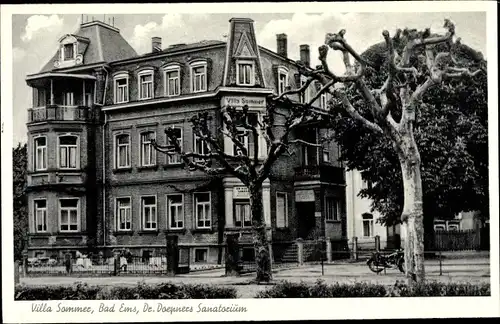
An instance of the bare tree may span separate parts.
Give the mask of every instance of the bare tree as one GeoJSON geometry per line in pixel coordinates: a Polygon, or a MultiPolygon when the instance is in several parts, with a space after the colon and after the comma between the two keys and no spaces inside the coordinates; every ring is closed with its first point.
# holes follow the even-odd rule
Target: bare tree
{"type": "Polygon", "coordinates": [[[293,137],[294,131],[300,126],[307,122],[314,121],[320,114],[311,106],[328,87],[331,83],[321,88],[315,96],[305,103],[300,103],[290,99],[290,95],[302,95],[315,79],[302,64],[300,72],[305,75],[309,75],[306,83],[297,89],[287,88],[285,92],[278,96],[269,96],[267,101],[266,110],[262,112],[262,118],[258,119],[246,105],[241,108],[237,108],[229,106],[222,107],[221,112],[223,127],[214,134],[211,122],[212,118],[208,112],[201,112],[191,118],[194,133],[207,147],[207,153],[185,152],[181,146],[175,130],[171,128],[164,129],[168,139],[168,145],[160,145],[154,142],[153,146],[159,151],[170,155],[179,154],[186,167],[192,170],[200,170],[209,175],[231,175],[239,179],[249,190],[253,237],[257,269],[256,280],[260,282],[266,282],[272,280],[270,253],[266,232],[266,226],[263,213],[262,188],[263,183],[269,176],[272,166],[283,153],[288,152],[291,145],[298,143],[304,145],[319,146],[293,137]],[[235,148],[231,154],[225,149],[220,137],[215,134],[221,134],[230,139],[235,148]],[[260,136],[266,140],[267,153],[264,159],[259,159],[260,136]]]}
{"type": "Polygon", "coordinates": [[[414,30],[398,30],[393,38],[388,31],[383,31],[388,66],[384,84],[380,89],[370,89],[364,78],[367,71],[373,64],[362,58],[348,43],[345,38],[346,31],[342,30],[335,34],[326,34],[325,44],[319,48],[319,59],[321,63],[317,70],[309,74],[328,88],[328,92],[332,95],[332,100],[329,104],[329,109],[343,109],[348,115],[371,131],[380,134],[383,139],[390,141],[399,158],[403,177],[404,205],[401,219],[405,233],[405,260],[406,274],[409,283],[425,281],[424,258],[424,236],[422,198],[422,182],[420,172],[420,154],[414,136],[415,111],[420,107],[422,97],[429,88],[440,85],[443,80],[454,78],[458,79],[472,77],[480,73],[481,69],[472,72],[467,68],[457,66],[457,62],[453,56],[453,49],[460,40],[454,42],[455,26],[450,20],[446,19],[444,25],[448,32],[444,35],[431,35],[429,28],[421,32],[414,30]],[[332,72],[327,63],[328,48],[341,52],[346,71],[345,75],[339,76],[332,72]],[[361,96],[361,101],[369,107],[371,117],[364,117],[353,103],[352,94],[357,91],[356,97],[361,96]],[[426,69],[417,69],[418,65],[410,63],[423,49],[426,69]],[[394,45],[395,40],[404,44],[399,52],[394,45]],[[392,117],[395,111],[401,118],[392,117]],[[355,58],[355,64],[351,64],[351,57],[355,58]]]}

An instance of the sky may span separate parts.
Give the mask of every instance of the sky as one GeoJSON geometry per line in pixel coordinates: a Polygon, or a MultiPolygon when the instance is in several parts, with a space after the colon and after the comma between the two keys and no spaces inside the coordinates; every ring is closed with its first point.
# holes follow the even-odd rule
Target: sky
{"type": "MultiPolygon", "coordinates": [[[[89,14],[87,19],[106,20],[114,16],[114,26],[119,28],[122,35],[139,54],[150,51],[151,37],[157,36],[162,37],[163,48],[176,43],[188,43],[207,39],[224,40],[229,30],[229,19],[233,17],[247,17],[253,19],[258,44],[276,52],[276,34],[286,33],[288,37],[288,56],[293,60],[299,59],[299,44],[309,44],[311,49],[311,63],[314,67],[318,62],[317,48],[324,43],[325,34],[338,32],[341,28],[347,30],[346,38],[354,49],[361,52],[371,45],[383,41],[381,33],[385,29],[392,33],[398,28],[407,27],[421,29],[430,27],[433,32],[445,33],[442,27],[444,18],[449,18],[456,23],[456,35],[462,38],[462,42],[480,51],[486,56],[486,14],[482,12],[456,12],[416,13],[412,12],[392,13],[349,13],[327,12],[318,14],[298,12],[299,13],[267,13],[181,14],[177,13],[161,14],[114,15],[110,13],[103,15],[89,14]]],[[[81,15],[55,14],[51,15],[12,15],[13,88],[13,145],[26,142],[27,109],[31,107],[32,92],[25,82],[26,75],[37,73],[56,51],[58,39],[64,34],[75,32],[81,22],[81,15]]],[[[340,57],[331,57],[332,64],[337,72],[342,70],[340,57]]]]}

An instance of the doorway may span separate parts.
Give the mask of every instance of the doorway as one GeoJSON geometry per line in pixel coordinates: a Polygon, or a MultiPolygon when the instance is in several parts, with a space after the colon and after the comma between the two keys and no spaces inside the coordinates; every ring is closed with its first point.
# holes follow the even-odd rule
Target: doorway
{"type": "Polygon", "coordinates": [[[314,230],[316,225],[315,214],[315,202],[314,201],[310,202],[296,202],[296,208],[298,220],[298,237],[304,239],[314,239],[314,230]]]}

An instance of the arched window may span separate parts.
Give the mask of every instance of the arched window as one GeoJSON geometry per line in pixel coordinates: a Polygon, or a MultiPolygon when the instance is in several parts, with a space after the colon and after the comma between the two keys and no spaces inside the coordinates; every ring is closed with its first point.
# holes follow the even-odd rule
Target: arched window
{"type": "Polygon", "coordinates": [[[73,135],[62,135],[64,136],[59,136],[59,140],[58,144],[59,148],[58,153],[59,151],[59,168],[64,169],[74,169],[78,168],[79,163],[78,144],[78,137],[73,135]]]}
{"type": "Polygon", "coordinates": [[[126,168],[130,167],[130,136],[127,134],[121,134],[116,136],[116,149],[115,153],[116,157],[116,167],[119,168],[126,168]]]}
{"type": "Polygon", "coordinates": [[[42,170],[46,170],[47,168],[47,139],[44,135],[39,137],[34,138],[34,167],[35,171],[42,170]]]}
{"type": "Polygon", "coordinates": [[[141,146],[140,150],[141,154],[141,166],[151,166],[156,164],[156,150],[152,147],[152,142],[155,138],[155,133],[152,131],[146,131],[148,132],[143,132],[140,134],[141,146]]]}
{"type": "Polygon", "coordinates": [[[374,236],[373,229],[373,224],[374,226],[373,219],[373,215],[369,213],[364,213],[362,214],[363,224],[363,236],[366,237],[372,237],[374,236]]]}
{"type": "Polygon", "coordinates": [[[191,63],[190,67],[191,77],[191,92],[195,93],[198,92],[202,92],[207,91],[207,61],[203,60],[199,60],[191,63]]]}

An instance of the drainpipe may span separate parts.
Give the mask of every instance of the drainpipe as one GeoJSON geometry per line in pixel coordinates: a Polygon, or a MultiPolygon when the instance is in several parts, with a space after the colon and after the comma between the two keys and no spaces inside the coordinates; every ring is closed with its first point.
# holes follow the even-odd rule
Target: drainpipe
{"type": "MultiPolygon", "coordinates": [[[[103,196],[103,209],[102,218],[103,240],[103,245],[106,246],[106,217],[105,219],[106,211],[106,149],[105,145],[107,118],[106,112],[104,112],[104,122],[102,132],[102,147],[103,151],[102,158],[102,174],[103,196]]],[[[105,104],[107,88],[109,74],[106,69],[106,77],[105,81],[103,97],[101,107],[105,104]]]]}

